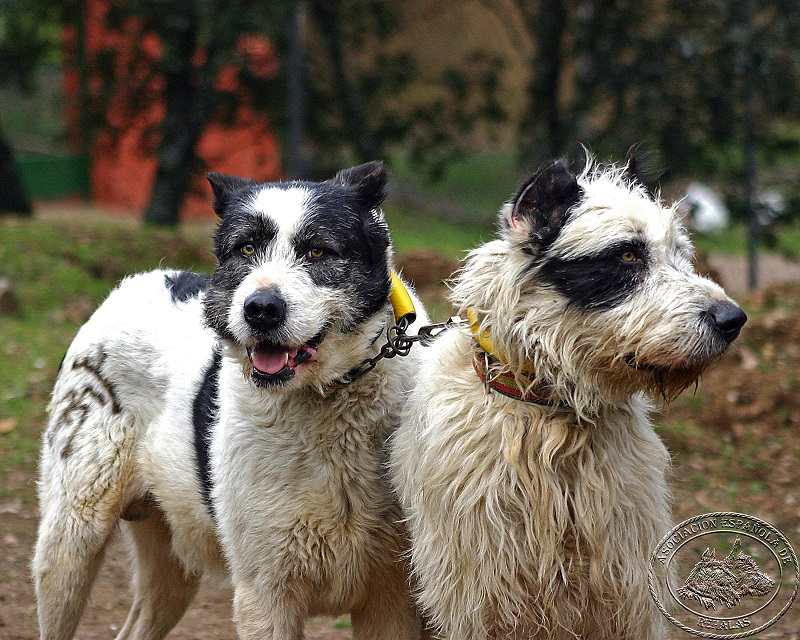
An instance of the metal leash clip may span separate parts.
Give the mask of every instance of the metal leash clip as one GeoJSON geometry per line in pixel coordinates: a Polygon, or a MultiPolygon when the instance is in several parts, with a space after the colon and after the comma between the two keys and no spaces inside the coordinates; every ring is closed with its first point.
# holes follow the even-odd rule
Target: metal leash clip
{"type": "Polygon", "coordinates": [[[405,357],[409,354],[414,343],[418,342],[423,346],[428,346],[444,331],[449,328],[468,325],[470,321],[462,319],[458,316],[453,316],[444,322],[430,324],[420,327],[416,335],[408,335],[406,332],[411,320],[407,314],[397,319],[397,324],[388,327],[386,331],[387,340],[376,356],[365,360],[342,378],[334,382],[332,386],[340,388],[347,386],[375,368],[381,360],[393,358],[397,356],[405,357]]]}
{"type": "MultiPolygon", "coordinates": [[[[430,345],[441,333],[447,329],[454,327],[465,326],[469,324],[469,321],[461,318],[459,315],[451,316],[446,322],[435,323],[421,327],[418,331],[415,341],[419,341],[421,345],[426,346],[430,345]]],[[[410,339],[414,339],[416,336],[409,336],[410,339]]]]}

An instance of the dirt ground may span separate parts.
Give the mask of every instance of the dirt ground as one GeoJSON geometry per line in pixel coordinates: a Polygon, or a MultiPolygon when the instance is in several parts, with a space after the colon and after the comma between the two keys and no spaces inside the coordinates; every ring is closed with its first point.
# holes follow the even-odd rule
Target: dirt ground
{"type": "MultiPolygon", "coordinates": [[[[688,390],[659,421],[667,425],[661,432],[674,457],[675,520],[716,510],[739,510],[772,522],[788,537],[796,550],[800,550],[800,385],[800,266],[775,258],[763,269],[765,290],[741,295],[751,315],[736,348],[704,376],[696,391],[688,390]]],[[[4,495],[14,496],[0,502],[0,640],[31,640],[37,637],[33,594],[29,577],[29,565],[37,518],[33,473],[20,472],[10,478],[4,495]]],[[[123,545],[118,541],[111,546],[77,636],[80,640],[112,639],[126,618],[129,602],[127,563],[123,545]]],[[[234,639],[229,591],[205,584],[196,601],[170,636],[176,640],[234,639]]],[[[404,273],[416,280],[427,300],[440,299],[443,290],[438,281],[449,274],[454,265],[429,254],[421,253],[403,258],[404,273]]],[[[316,618],[309,623],[306,636],[311,640],[342,640],[351,636],[346,620],[316,618]]],[[[730,291],[742,291],[745,285],[743,264],[718,258],[709,263],[730,291]]],[[[796,604],[791,612],[758,638],[800,639],[800,605],[796,604]]],[[[674,638],[689,638],[679,633],[674,638]]]]}

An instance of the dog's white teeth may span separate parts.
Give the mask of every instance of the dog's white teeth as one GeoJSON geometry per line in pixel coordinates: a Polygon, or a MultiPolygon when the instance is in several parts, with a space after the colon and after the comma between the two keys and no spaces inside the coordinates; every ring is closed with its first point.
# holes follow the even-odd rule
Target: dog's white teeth
{"type": "Polygon", "coordinates": [[[284,353],[285,357],[284,366],[288,365],[289,361],[289,353],[288,351],[284,353]]]}

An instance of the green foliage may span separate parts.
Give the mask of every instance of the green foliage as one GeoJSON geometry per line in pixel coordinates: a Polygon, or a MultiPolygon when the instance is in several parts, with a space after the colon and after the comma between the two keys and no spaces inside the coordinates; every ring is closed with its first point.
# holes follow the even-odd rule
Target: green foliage
{"type": "Polygon", "coordinates": [[[426,77],[425,70],[418,68],[411,51],[388,52],[385,47],[388,37],[402,29],[402,6],[389,0],[310,0],[308,4],[312,36],[308,41],[308,71],[305,75],[309,106],[308,130],[312,160],[317,172],[325,173],[352,162],[362,162],[385,157],[394,149],[405,149],[431,179],[441,179],[451,162],[465,154],[465,137],[482,124],[495,124],[505,121],[506,113],[499,98],[499,80],[504,61],[480,51],[472,51],[446,68],[435,78],[426,77]],[[406,104],[397,97],[414,91],[413,104],[406,104]],[[434,88],[428,91],[419,90],[422,83],[434,88]]]}
{"type": "Polygon", "coordinates": [[[62,35],[61,30],[61,4],[55,0],[5,0],[0,6],[0,84],[12,82],[26,90],[32,89],[37,66],[44,61],[56,62],[59,58],[62,35]]]}
{"type": "Polygon", "coordinates": [[[746,3],[723,0],[673,0],[660,4],[595,0],[578,3],[560,2],[521,3],[533,35],[542,44],[533,56],[529,115],[521,125],[521,152],[536,159],[574,149],[578,143],[586,143],[601,155],[621,156],[628,144],[642,139],[661,150],[669,167],[677,173],[707,175],[715,172],[732,181],[740,177],[743,164],[741,153],[748,88],[753,88],[756,96],[754,126],[759,141],[770,148],[777,121],[800,116],[800,66],[796,55],[800,47],[800,4],[787,0],[753,0],[750,15],[746,3]]]}

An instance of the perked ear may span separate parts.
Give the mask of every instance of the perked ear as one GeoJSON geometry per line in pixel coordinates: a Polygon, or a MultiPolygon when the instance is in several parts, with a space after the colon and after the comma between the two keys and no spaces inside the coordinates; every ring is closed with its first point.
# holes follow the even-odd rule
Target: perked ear
{"type": "Polygon", "coordinates": [[[206,174],[207,179],[211,185],[214,196],[214,200],[212,206],[217,215],[222,219],[228,211],[232,202],[236,200],[238,195],[243,191],[258,184],[256,180],[249,178],[245,178],[228,175],[216,172],[206,174]]]}
{"type": "Polygon", "coordinates": [[[545,248],[554,241],[566,221],[568,212],[580,200],[581,190],[576,177],[570,170],[565,160],[556,160],[545,165],[536,172],[522,185],[510,206],[505,209],[504,221],[515,241],[536,244],[540,249],[545,248]]]}
{"type": "Polygon", "coordinates": [[[332,181],[346,187],[351,188],[356,191],[363,207],[370,211],[380,206],[386,197],[386,187],[388,179],[388,173],[382,161],[373,161],[338,172],[332,181]]]}
{"type": "Polygon", "coordinates": [[[626,155],[626,163],[624,173],[625,177],[631,182],[635,182],[645,187],[655,183],[664,175],[665,169],[658,163],[658,155],[657,151],[644,149],[644,144],[640,142],[630,146],[626,155]]]}

